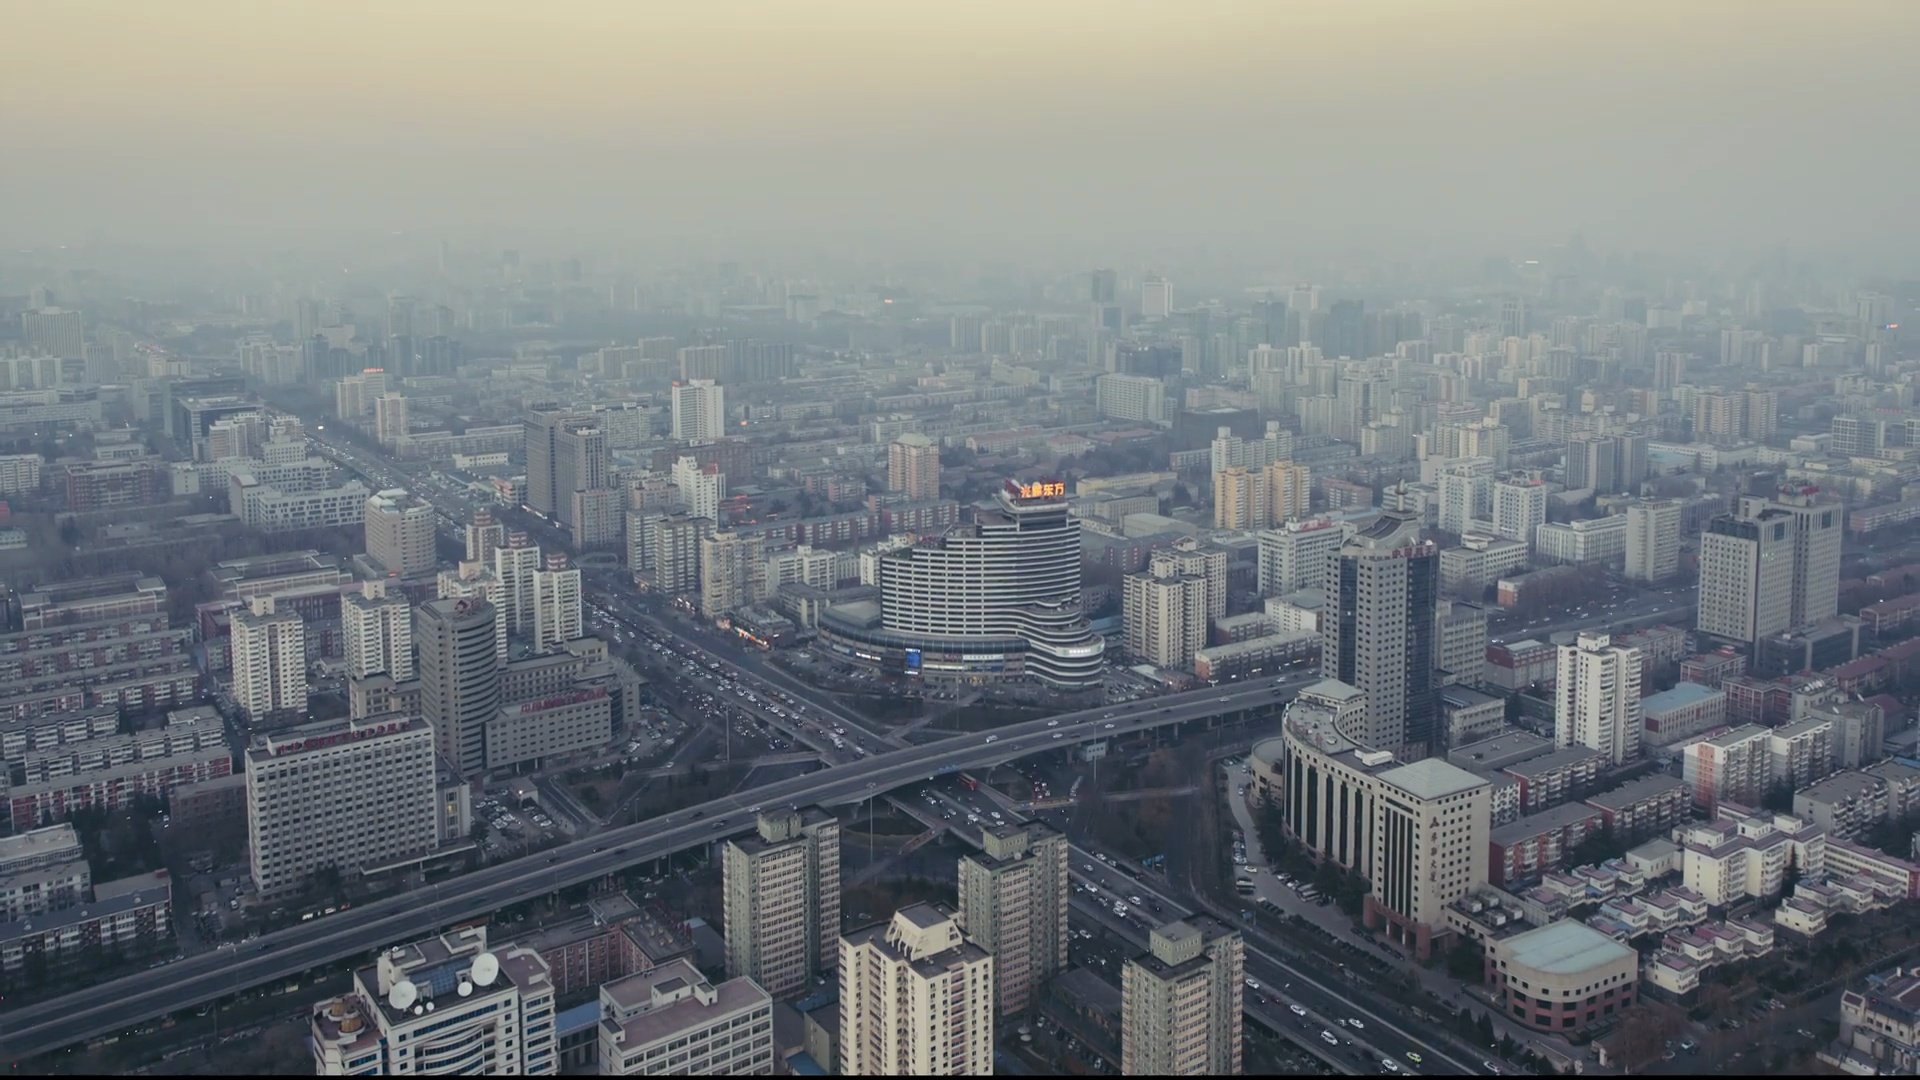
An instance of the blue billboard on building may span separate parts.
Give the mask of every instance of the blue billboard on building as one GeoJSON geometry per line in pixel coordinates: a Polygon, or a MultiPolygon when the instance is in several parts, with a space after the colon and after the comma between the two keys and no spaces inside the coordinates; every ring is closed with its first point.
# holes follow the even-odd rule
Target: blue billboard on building
{"type": "Polygon", "coordinates": [[[920,674],[922,659],[922,653],[920,649],[914,648],[907,648],[905,652],[906,673],[911,674],[920,674]]]}

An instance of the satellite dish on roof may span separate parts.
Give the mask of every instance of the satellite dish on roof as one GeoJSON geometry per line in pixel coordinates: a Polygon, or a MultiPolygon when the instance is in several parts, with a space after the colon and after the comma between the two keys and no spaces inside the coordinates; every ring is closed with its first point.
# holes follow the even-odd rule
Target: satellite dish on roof
{"type": "Polygon", "coordinates": [[[499,960],[496,955],[490,952],[481,952],[475,958],[470,971],[470,976],[473,984],[480,987],[490,986],[498,977],[500,970],[499,960]]]}
{"type": "Polygon", "coordinates": [[[395,982],[390,989],[388,997],[389,1004],[396,1010],[405,1011],[418,1000],[418,988],[412,981],[404,978],[395,982]]]}
{"type": "Polygon", "coordinates": [[[457,985],[457,992],[460,997],[466,997],[471,995],[473,991],[473,983],[463,978],[457,985]]]}
{"type": "Polygon", "coordinates": [[[435,1007],[435,1002],[429,999],[425,1004],[425,1010],[429,1012],[433,1011],[435,1007]]]}

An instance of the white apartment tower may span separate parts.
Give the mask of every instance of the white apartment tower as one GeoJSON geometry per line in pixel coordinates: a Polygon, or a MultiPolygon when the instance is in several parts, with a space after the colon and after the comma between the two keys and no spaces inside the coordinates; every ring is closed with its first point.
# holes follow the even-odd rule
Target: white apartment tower
{"type": "Polygon", "coordinates": [[[363,582],[361,593],[347,595],[342,601],[342,638],[348,677],[355,680],[384,672],[396,681],[410,680],[414,674],[411,607],[403,596],[388,595],[385,580],[363,582]]]}
{"type": "Polygon", "coordinates": [[[1196,575],[1146,573],[1128,575],[1123,581],[1123,617],[1128,655],[1132,660],[1174,670],[1191,670],[1194,654],[1207,646],[1210,621],[1207,615],[1207,580],[1196,575]]]}
{"type": "Polygon", "coordinates": [[[1627,510],[1626,553],[1624,575],[1630,580],[1655,583],[1664,581],[1678,573],[1682,507],[1675,500],[1655,500],[1631,504],[1627,510]]]}
{"type": "Polygon", "coordinates": [[[899,910],[890,921],[847,934],[839,938],[840,1071],[843,1075],[890,1076],[993,1075],[994,960],[984,949],[966,940],[949,910],[924,902],[899,910]]]}
{"type": "Polygon", "coordinates": [[[511,634],[526,634],[533,632],[535,609],[535,575],[541,567],[541,553],[525,532],[516,530],[508,535],[505,546],[493,550],[493,575],[501,583],[504,599],[497,614],[511,634]]]}
{"type": "Polygon", "coordinates": [[[281,710],[304,710],[307,705],[307,679],[304,623],[297,613],[276,611],[273,595],[249,597],[247,609],[233,614],[231,625],[232,690],[235,702],[250,715],[256,717],[281,710]]]}
{"type": "Polygon", "coordinates": [[[1262,596],[1275,596],[1324,585],[1329,558],[1337,553],[1345,538],[1344,530],[1327,517],[1289,522],[1258,534],[1257,588],[1262,596]]]}
{"type": "Polygon", "coordinates": [[[758,535],[727,531],[715,533],[700,540],[699,569],[701,614],[709,618],[716,618],[753,602],[761,594],[766,566],[763,539],[758,535]]]}
{"type": "Polygon", "coordinates": [[[672,425],[671,434],[674,439],[691,442],[711,442],[725,435],[726,423],[724,388],[711,379],[696,378],[673,383],[671,402],[672,425]]]}
{"type": "Polygon", "coordinates": [[[839,826],[836,817],[815,807],[806,811],[776,810],[757,816],[754,836],[728,840],[723,851],[723,888],[728,976],[749,978],[770,993],[780,997],[804,989],[812,977],[832,967],[841,957],[835,945],[840,919],[839,826]]]}
{"type": "Polygon", "coordinates": [[[387,489],[374,494],[366,500],[363,519],[366,554],[392,576],[411,577],[432,572],[437,564],[436,537],[437,513],[431,505],[401,489],[387,489]]]}
{"type": "Polygon", "coordinates": [[[903,493],[911,500],[920,501],[933,500],[939,497],[941,471],[939,447],[924,435],[910,432],[899,436],[888,446],[888,491],[903,493]]]}
{"type": "Polygon", "coordinates": [[[1245,948],[1240,933],[1203,917],[1189,921],[1174,921],[1151,931],[1148,953],[1128,960],[1122,974],[1122,1076],[1242,1075],[1243,1071],[1243,999],[1245,980],[1245,948]]]}
{"type": "Polygon", "coordinates": [[[1107,419],[1159,423],[1166,417],[1165,386],[1159,377],[1106,372],[1095,381],[1096,410],[1107,419]]]}
{"type": "Polygon", "coordinates": [[[1039,824],[998,827],[984,831],[982,853],[964,855],[959,862],[957,921],[967,936],[993,956],[999,1015],[1003,1019],[1020,1014],[1037,1002],[1041,985],[1068,965],[1070,881],[1068,844],[1064,836],[1039,824]]]}
{"type": "Polygon", "coordinates": [[[542,652],[558,649],[563,643],[584,636],[581,572],[578,568],[569,568],[567,557],[562,553],[555,552],[546,556],[546,567],[533,573],[534,597],[533,637],[535,650],[542,652]]]}
{"type": "Polygon", "coordinates": [[[328,721],[259,737],[247,751],[246,790],[252,881],[263,899],[299,893],[317,870],[332,869],[347,875],[363,867],[386,866],[433,851],[441,836],[433,729],[424,719],[399,713],[357,720],[328,721]]]}
{"type": "Polygon", "coordinates": [[[1641,683],[1643,657],[1638,650],[1613,644],[1607,634],[1580,633],[1575,644],[1558,647],[1555,743],[1560,747],[1584,746],[1604,753],[1615,766],[1639,756],[1642,736],[1641,683]]]}
{"type": "Polygon", "coordinates": [[[402,394],[389,392],[374,398],[375,437],[378,442],[390,446],[410,434],[408,401],[402,394]]]}
{"type": "Polygon", "coordinates": [[[672,469],[672,481],[679,491],[681,502],[689,516],[708,519],[718,525],[720,521],[720,504],[726,497],[726,478],[716,465],[702,467],[694,457],[683,456],[677,459],[672,469]]]}
{"type": "Polygon", "coordinates": [[[1512,478],[1495,481],[1492,494],[1492,522],[1494,535],[1532,545],[1536,527],[1546,522],[1548,494],[1546,485],[1538,479],[1512,478]]]}

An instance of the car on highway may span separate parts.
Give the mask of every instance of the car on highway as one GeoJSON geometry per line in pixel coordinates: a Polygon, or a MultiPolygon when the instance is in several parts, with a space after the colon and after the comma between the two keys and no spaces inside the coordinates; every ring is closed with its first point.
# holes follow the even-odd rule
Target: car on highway
{"type": "Polygon", "coordinates": [[[1113,722],[1109,722],[1102,725],[1104,729],[1112,729],[1116,726],[1113,722]]]}
{"type": "Polygon", "coordinates": [[[1387,1071],[1396,1073],[1402,1071],[1402,1067],[1396,1060],[1389,1058],[1382,1058],[1381,1065],[1387,1071]]]}
{"type": "Polygon", "coordinates": [[[988,735],[985,740],[985,744],[990,744],[996,741],[998,737],[995,735],[988,735]]]}
{"type": "Polygon", "coordinates": [[[1045,726],[1049,728],[1053,728],[1059,725],[1060,721],[1056,718],[1048,721],[1045,726]]]}
{"type": "Polygon", "coordinates": [[[1297,1003],[1289,1004],[1289,1009],[1295,1016],[1304,1017],[1307,1015],[1308,1010],[1297,1003]]]}
{"type": "Polygon", "coordinates": [[[1405,1055],[1407,1059],[1415,1064],[1420,1064],[1423,1060],[1420,1054],[1414,1051],[1407,1051],[1405,1055]]]}
{"type": "Polygon", "coordinates": [[[1323,1029],[1320,1035],[1321,1040],[1331,1046],[1339,1046],[1339,1040],[1331,1031],[1323,1029]]]}
{"type": "Polygon", "coordinates": [[[1252,977],[1246,977],[1244,981],[1247,988],[1258,991],[1261,986],[1260,982],[1256,979],[1252,977]]]}
{"type": "Polygon", "coordinates": [[[1364,1030],[1365,1026],[1363,1022],[1357,1018],[1349,1018],[1347,1021],[1348,1025],[1356,1029],[1364,1030]]]}

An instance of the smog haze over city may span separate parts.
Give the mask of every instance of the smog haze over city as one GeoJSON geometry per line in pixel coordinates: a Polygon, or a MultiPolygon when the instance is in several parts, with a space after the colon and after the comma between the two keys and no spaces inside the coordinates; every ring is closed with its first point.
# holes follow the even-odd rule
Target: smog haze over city
{"type": "Polygon", "coordinates": [[[0,1063],[24,1075],[1915,1075],[1920,1052],[1920,272],[1915,200],[1920,3],[1913,0],[1192,0],[1188,1],[356,0],[18,1],[5,10],[0,231],[0,1063]]]}

